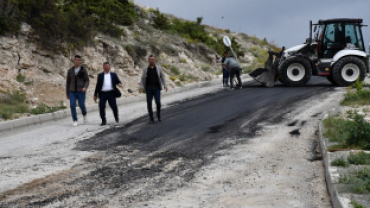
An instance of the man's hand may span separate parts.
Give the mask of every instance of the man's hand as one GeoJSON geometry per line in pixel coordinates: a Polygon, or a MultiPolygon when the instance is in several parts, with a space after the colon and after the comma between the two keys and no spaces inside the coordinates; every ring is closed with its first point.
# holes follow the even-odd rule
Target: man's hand
{"type": "Polygon", "coordinates": [[[86,88],[82,88],[82,92],[86,92],[86,88]]]}
{"type": "Polygon", "coordinates": [[[122,84],[120,83],[117,85],[122,88],[122,84]]]}
{"type": "Polygon", "coordinates": [[[140,95],[142,93],[142,89],[140,87],[139,91],[140,95]]]}
{"type": "Polygon", "coordinates": [[[168,90],[167,86],[166,88],[165,86],[164,88],[167,93],[168,90]]]}
{"type": "Polygon", "coordinates": [[[69,95],[65,96],[68,98],[66,99],[70,99],[69,95]]]}
{"type": "Polygon", "coordinates": [[[94,96],[94,101],[96,101],[97,100],[97,96],[94,96]]]}

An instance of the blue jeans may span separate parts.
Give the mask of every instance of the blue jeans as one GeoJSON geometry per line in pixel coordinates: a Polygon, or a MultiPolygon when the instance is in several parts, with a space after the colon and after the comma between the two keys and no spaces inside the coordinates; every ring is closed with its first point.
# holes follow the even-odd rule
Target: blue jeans
{"type": "Polygon", "coordinates": [[[228,71],[225,69],[223,69],[223,83],[224,85],[228,85],[228,80],[230,75],[228,71]]]}
{"type": "Polygon", "coordinates": [[[147,87],[146,90],[147,103],[147,107],[150,119],[150,120],[154,120],[152,107],[152,103],[153,97],[154,97],[156,105],[157,111],[157,118],[160,119],[161,102],[160,101],[160,88],[158,87],[147,87]]]}
{"type": "Polygon", "coordinates": [[[86,113],[85,101],[86,93],[84,92],[70,92],[69,94],[70,100],[70,104],[71,112],[73,120],[73,121],[77,121],[76,103],[76,100],[78,100],[78,103],[83,115],[85,116],[87,112],[86,113]]]}

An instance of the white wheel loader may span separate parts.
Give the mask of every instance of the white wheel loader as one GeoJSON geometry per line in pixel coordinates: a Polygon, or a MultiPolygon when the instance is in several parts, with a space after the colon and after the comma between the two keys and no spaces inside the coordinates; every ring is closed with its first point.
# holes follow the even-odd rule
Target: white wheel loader
{"type": "Polygon", "coordinates": [[[306,39],[306,43],[285,50],[281,56],[277,53],[269,51],[269,57],[265,64],[265,68],[260,68],[249,74],[255,79],[268,87],[273,87],[276,81],[281,81],[284,85],[292,87],[297,86],[304,86],[310,80],[311,76],[324,76],[333,84],[339,86],[348,86],[354,83],[358,80],[364,80],[365,74],[369,72],[369,57],[365,52],[364,43],[362,33],[363,21],[362,19],[343,19],[337,19],[319,20],[317,24],[313,24],[310,20],[310,38],[306,39]],[[312,28],[314,26],[314,36],[312,39],[312,28]]]}

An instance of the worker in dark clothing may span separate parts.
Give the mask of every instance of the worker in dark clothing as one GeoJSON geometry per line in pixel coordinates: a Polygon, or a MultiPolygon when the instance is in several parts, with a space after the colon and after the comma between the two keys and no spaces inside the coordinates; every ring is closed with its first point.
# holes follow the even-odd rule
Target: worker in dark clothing
{"type": "Polygon", "coordinates": [[[236,75],[238,82],[237,88],[238,87],[240,90],[242,87],[242,82],[240,76],[242,68],[241,67],[237,61],[236,61],[234,57],[230,57],[226,58],[223,64],[224,68],[229,71],[230,75],[230,89],[233,89],[234,87],[233,79],[235,75],[236,75]]]}
{"type": "MultiPolygon", "coordinates": [[[[223,67],[222,66],[223,74],[223,86],[225,87],[229,87],[229,79],[230,75],[228,71],[223,67]]],[[[217,61],[217,63],[219,63],[223,64],[228,54],[228,53],[226,50],[223,55],[223,57],[219,58],[217,61]]]]}
{"type": "Polygon", "coordinates": [[[164,88],[167,91],[166,83],[164,74],[160,66],[155,65],[155,57],[152,55],[148,57],[149,66],[143,69],[143,72],[141,80],[140,85],[139,93],[141,93],[143,88],[144,88],[146,92],[147,104],[147,108],[149,115],[150,121],[149,119],[149,124],[153,124],[154,122],[153,112],[152,107],[152,103],[153,97],[154,97],[157,109],[157,117],[158,121],[161,121],[161,117],[160,112],[161,111],[160,92],[162,89],[162,83],[164,88]]]}
{"type": "Polygon", "coordinates": [[[281,51],[280,52],[280,59],[282,57],[285,50],[285,46],[283,46],[281,51]]]}

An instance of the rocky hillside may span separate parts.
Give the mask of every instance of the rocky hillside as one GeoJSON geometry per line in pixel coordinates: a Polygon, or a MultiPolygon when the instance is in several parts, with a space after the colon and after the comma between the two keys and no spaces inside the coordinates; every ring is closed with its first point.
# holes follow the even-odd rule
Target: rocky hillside
{"type": "MultiPolygon", "coordinates": [[[[169,20],[184,21],[169,15],[165,15],[147,7],[135,6],[135,11],[140,17],[132,24],[128,26],[119,26],[123,31],[121,38],[115,38],[99,32],[92,42],[82,47],[68,51],[55,49],[51,50],[44,46],[38,32],[25,22],[21,24],[20,31],[17,36],[4,35],[0,37],[0,94],[4,95],[14,90],[19,90],[26,93],[28,102],[32,105],[36,105],[41,102],[51,106],[63,103],[68,107],[69,103],[65,97],[65,78],[68,69],[73,66],[73,58],[77,53],[83,57],[83,65],[88,69],[91,80],[87,98],[87,104],[93,103],[93,92],[96,82],[96,75],[102,72],[102,62],[110,61],[112,71],[117,73],[123,84],[123,97],[138,96],[138,85],[141,73],[141,69],[147,65],[146,60],[151,53],[157,56],[157,64],[163,66],[166,76],[166,80],[170,88],[196,82],[218,79],[221,72],[221,66],[216,63],[215,55],[224,49],[216,50],[205,43],[168,30],[161,30],[155,25],[159,15],[163,15],[169,20]]],[[[238,53],[240,62],[246,72],[261,65],[267,56],[267,50],[278,50],[274,45],[254,37],[241,33],[235,33],[225,30],[205,26],[205,30],[211,39],[218,41],[225,35],[233,37],[242,53],[238,53]]]]}

